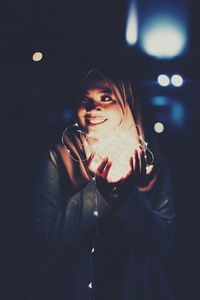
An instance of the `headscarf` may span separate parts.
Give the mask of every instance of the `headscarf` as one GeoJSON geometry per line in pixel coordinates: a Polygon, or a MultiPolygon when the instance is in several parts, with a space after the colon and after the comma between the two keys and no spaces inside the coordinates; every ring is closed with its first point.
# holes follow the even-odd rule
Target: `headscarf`
{"type": "Polygon", "coordinates": [[[121,166],[122,177],[124,176],[123,169],[127,171],[130,166],[130,158],[133,154],[135,149],[140,150],[144,144],[144,136],[140,111],[136,101],[134,99],[130,82],[112,79],[103,75],[98,70],[90,70],[86,75],[81,83],[78,98],[82,91],[87,88],[87,84],[92,81],[105,81],[111,91],[115,96],[117,102],[121,109],[123,116],[119,125],[111,132],[100,141],[96,142],[91,146],[91,138],[89,143],[87,143],[88,138],[80,129],[77,122],[75,125],[66,128],[62,137],[62,144],[58,144],[57,148],[60,154],[68,176],[71,182],[75,187],[79,188],[91,180],[94,174],[91,173],[88,169],[88,160],[90,157],[91,153],[96,153],[98,158],[95,164],[99,163],[103,156],[110,156],[113,163],[112,168],[110,171],[111,176],[115,177],[116,171],[121,166]]]}

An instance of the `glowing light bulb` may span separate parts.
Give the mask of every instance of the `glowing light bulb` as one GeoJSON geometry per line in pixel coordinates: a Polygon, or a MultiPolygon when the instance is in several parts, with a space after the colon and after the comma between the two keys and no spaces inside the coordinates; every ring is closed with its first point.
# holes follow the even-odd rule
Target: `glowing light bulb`
{"type": "Polygon", "coordinates": [[[92,288],[92,282],[90,282],[88,286],[91,290],[92,288]]]}
{"type": "Polygon", "coordinates": [[[93,216],[98,217],[99,215],[99,213],[96,209],[93,213],[93,216]]]}

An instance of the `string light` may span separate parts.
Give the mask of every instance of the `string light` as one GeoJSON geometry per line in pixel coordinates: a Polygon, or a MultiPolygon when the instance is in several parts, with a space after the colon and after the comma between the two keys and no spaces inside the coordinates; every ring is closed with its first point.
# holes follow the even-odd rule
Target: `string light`
{"type": "MultiPolygon", "coordinates": [[[[62,143],[66,150],[73,160],[77,162],[83,161],[88,161],[93,154],[94,158],[90,163],[90,169],[95,173],[98,166],[104,157],[109,157],[112,163],[112,167],[109,172],[110,180],[112,181],[116,181],[120,178],[127,175],[127,172],[130,168],[130,163],[129,159],[133,154],[134,149],[140,150],[144,150],[144,156],[146,161],[147,167],[153,163],[154,159],[154,155],[148,147],[148,143],[142,138],[141,133],[140,127],[136,124],[139,130],[138,140],[133,141],[130,138],[129,132],[125,133],[116,131],[115,134],[108,134],[106,137],[94,143],[93,144],[94,138],[80,130],[77,123],[75,123],[65,129],[62,135],[62,143]],[[81,146],[82,150],[87,150],[89,154],[88,158],[78,159],[74,157],[71,151],[66,145],[64,136],[71,133],[71,130],[73,134],[79,135],[80,140],[82,141],[81,146]]],[[[131,124],[130,128],[133,126],[131,124]]]]}

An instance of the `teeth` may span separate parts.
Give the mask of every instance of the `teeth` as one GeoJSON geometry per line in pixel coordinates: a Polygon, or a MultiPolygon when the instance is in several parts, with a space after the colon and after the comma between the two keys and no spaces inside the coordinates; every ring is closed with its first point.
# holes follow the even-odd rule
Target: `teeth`
{"type": "Polygon", "coordinates": [[[104,122],[106,119],[91,119],[88,121],[92,124],[96,124],[104,122]]]}

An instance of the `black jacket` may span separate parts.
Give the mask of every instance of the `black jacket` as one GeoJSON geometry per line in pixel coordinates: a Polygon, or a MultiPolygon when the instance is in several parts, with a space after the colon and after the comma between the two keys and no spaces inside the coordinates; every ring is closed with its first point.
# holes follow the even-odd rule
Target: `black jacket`
{"type": "Polygon", "coordinates": [[[175,236],[174,220],[175,216],[173,206],[170,176],[168,168],[163,165],[158,180],[150,192],[142,193],[134,186],[130,193],[124,196],[126,200],[123,205],[116,208],[107,202],[102,196],[96,187],[94,181],[89,182],[79,192],[72,187],[65,177],[62,165],[57,156],[55,151],[50,151],[43,160],[37,181],[35,193],[34,216],[34,224],[35,244],[41,260],[41,268],[35,283],[31,300],[86,300],[90,299],[101,300],[169,300],[173,299],[172,295],[161,266],[160,258],[168,253],[173,244],[175,236]],[[94,196],[98,203],[98,217],[95,213],[96,208],[94,196]]]}

